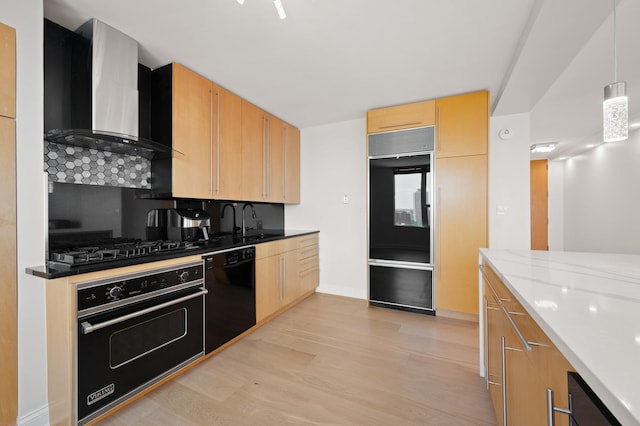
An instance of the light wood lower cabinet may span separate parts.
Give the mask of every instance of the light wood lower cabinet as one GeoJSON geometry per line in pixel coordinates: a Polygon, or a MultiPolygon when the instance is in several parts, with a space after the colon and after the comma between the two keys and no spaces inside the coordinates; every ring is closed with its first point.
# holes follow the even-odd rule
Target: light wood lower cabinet
{"type": "MultiPolygon", "coordinates": [[[[547,389],[553,390],[555,407],[568,408],[568,395],[567,372],[574,369],[510,292],[490,267],[483,265],[482,272],[484,281],[485,337],[485,371],[487,383],[499,425],[538,426],[547,424],[547,389]]],[[[556,426],[565,426],[569,424],[567,415],[555,411],[554,420],[556,426]]]]}
{"type": "Polygon", "coordinates": [[[256,319],[258,323],[264,320],[314,291],[319,282],[318,251],[318,238],[316,234],[271,242],[263,243],[256,246],[256,319]]]}

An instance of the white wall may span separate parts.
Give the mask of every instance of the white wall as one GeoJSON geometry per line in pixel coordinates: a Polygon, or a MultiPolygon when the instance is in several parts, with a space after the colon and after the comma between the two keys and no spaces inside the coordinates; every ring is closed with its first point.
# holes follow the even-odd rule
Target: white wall
{"type": "Polygon", "coordinates": [[[489,190],[489,243],[491,248],[530,249],[530,127],[529,114],[514,114],[516,115],[498,116],[490,118],[489,190]],[[512,138],[506,140],[499,137],[499,132],[504,129],[509,129],[512,138]]]}
{"type": "Polygon", "coordinates": [[[630,133],[630,138],[626,141],[601,145],[581,155],[567,160],[564,169],[564,248],[568,251],[602,252],[640,254],[640,227],[638,223],[640,208],[640,132],[630,133]]]}
{"type": "Polygon", "coordinates": [[[45,219],[44,205],[45,189],[42,159],[43,150],[43,0],[0,0],[0,21],[15,28],[17,36],[17,183],[18,248],[18,352],[19,410],[18,424],[43,425],[48,423],[47,402],[44,280],[24,274],[25,267],[44,264],[45,219]]]}
{"type": "Polygon", "coordinates": [[[564,251],[564,161],[550,161],[548,164],[548,200],[549,204],[548,209],[549,217],[548,234],[548,245],[550,251],[564,251]]]}
{"type": "Polygon", "coordinates": [[[320,285],[317,291],[334,294],[367,299],[367,269],[366,186],[366,140],[365,119],[360,119],[301,129],[301,204],[285,207],[285,225],[287,229],[315,229],[320,231],[320,285]],[[342,203],[345,195],[350,199],[348,204],[342,203]]]}

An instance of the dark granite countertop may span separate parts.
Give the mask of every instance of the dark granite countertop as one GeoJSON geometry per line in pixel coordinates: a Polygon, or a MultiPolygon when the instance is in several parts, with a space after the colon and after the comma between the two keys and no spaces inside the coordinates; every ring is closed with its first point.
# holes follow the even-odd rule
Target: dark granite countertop
{"type": "Polygon", "coordinates": [[[127,266],[183,257],[201,254],[203,255],[229,249],[249,246],[265,242],[274,241],[316,233],[320,231],[300,230],[263,230],[261,231],[253,231],[244,237],[227,234],[213,235],[209,241],[202,241],[195,247],[181,250],[160,252],[140,257],[118,259],[105,262],[74,266],[44,265],[26,268],[26,273],[42,278],[52,279],[127,266]]]}

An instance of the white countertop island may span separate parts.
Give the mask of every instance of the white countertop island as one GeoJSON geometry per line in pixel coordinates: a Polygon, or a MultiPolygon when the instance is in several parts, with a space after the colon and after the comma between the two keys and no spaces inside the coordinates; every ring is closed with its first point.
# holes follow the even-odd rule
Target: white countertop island
{"type": "Polygon", "coordinates": [[[480,249],[480,261],[488,263],[518,300],[562,353],[623,425],[640,425],[640,255],[630,255],[490,249],[480,249]]]}

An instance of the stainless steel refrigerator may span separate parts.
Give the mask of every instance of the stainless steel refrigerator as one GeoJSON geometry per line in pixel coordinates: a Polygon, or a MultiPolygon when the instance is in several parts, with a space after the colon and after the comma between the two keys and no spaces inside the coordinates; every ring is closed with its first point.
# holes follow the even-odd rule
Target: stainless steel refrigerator
{"type": "Polygon", "coordinates": [[[368,271],[370,304],[426,314],[434,314],[434,275],[433,234],[432,227],[435,209],[433,192],[435,173],[434,140],[434,126],[413,129],[371,134],[368,139],[368,205],[369,224],[368,240],[369,246],[368,271]]]}

